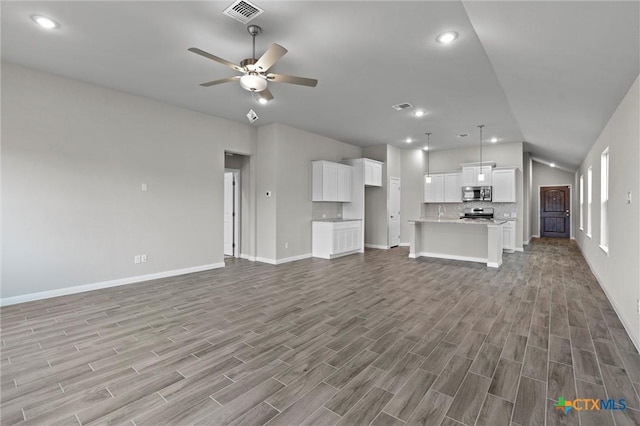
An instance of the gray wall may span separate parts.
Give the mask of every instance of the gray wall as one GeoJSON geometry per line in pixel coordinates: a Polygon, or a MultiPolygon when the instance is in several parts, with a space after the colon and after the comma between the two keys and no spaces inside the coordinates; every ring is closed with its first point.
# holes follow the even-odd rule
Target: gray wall
{"type": "Polygon", "coordinates": [[[376,145],[378,146],[363,147],[362,152],[363,157],[383,162],[382,181],[382,187],[365,187],[365,245],[370,245],[380,247],[388,247],[388,230],[387,207],[388,174],[387,149],[387,145],[376,145]]]}
{"type": "Polygon", "coordinates": [[[636,310],[640,294],[640,212],[639,204],[640,188],[640,137],[639,126],[640,108],[639,103],[640,91],[638,78],[634,83],[622,101],[583,161],[576,175],[585,174],[585,186],[588,166],[593,166],[593,185],[592,238],[587,237],[586,230],[576,232],[576,240],[591,268],[638,348],[640,348],[640,318],[636,310]],[[609,147],[610,172],[609,177],[609,253],[605,253],[600,247],[600,156],[605,147],[609,147]],[[626,199],[628,191],[632,193],[632,203],[627,204],[626,199]]]}
{"type": "MultiPolygon", "coordinates": [[[[548,165],[533,161],[532,168],[532,188],[530,202],[530,223],[531,235],[539,237],[539,216],[540,186],[571,186],[571,194],[573,204],[574,193],[576,189],[574,186],[574,174],[557,168],[552,168],[548,165]]],[[[573,208],[574,213],[571,218],[571,236],[574,237],[574,231],[578,217],[578,211],[574,203],[573,208]]]]}
{"type": "Polygon", "coordinates": [[[256,158],[243,155],[236,155],[232,156],[225,156],[225,168],[240,170],[239,185],[239,195],[240,199],[239,206],[240,221],[239,232],[240,245],[239,250],[240,257],[244,258],[253,259],[255,255],[255,238],[251,238],[255,233],[255,186],[255,172],[252,172],[252,163],[251,158],[256,158]]]}
{"type": "Polygon", "coordinates": [[[424,197],[422,180],[426,165],[426,153],[420,149],[415,149],[411,150],[401,150],[401,177],[402,181],[401,194],[401,242],[405,245],[409,244],[409,235],[410,229],[408,221],[420,217],[424,197]]]}
{"type": "Polygon", "coordinates": [[[256,152],[255,131],[252,127],[142,98],[9,64],[2,63],[2,298],[189,268],[223,263],[223,179],[225,150],[251,155],[256,152]],[[136,254],[148,254],[148,263],[135,265],[133,259],[136,254]],[[148,192],[141,192],[141,183],[148,183],[148,192]]]}
{"type": "Polygon", "coordinates": [[[292,258],[308,256],[311,252],[311,221],[314,209],[311,199],[311,190],[312,178],[311,161],[316,160],[340,161],[349,158],[357,158],[361,156],[361,148],[281,124],[276,123],[259,128],[257,145],[259,162],[258,173],[258,259],[270,262],[277,262],[292,258]],[[265,194],[267,190],[272,191],[272,197],[267,198],[265,194]]]}
{"type": "Polygon", "coordinates": [[[531,237],[531,205],[532,183],[532,160],[530,154],[524,151],[523,156],[523,232],[523,244],[528,244],[531,237]]]}

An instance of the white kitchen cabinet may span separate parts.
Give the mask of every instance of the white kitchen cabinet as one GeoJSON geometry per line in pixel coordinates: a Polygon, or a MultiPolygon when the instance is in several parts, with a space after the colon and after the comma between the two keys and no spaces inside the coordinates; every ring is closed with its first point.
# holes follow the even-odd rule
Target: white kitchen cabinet
{"type": "Polygon", "coordinates": [[[352,168],[351,166],[323,160],[312,161],[312,201],[348,202],[351,201],[351,194],[352,168]]]}
{"type": "Polygon", "coordinates": [[[462,184],[462,175],[459,171],[455,173],[444,173],[444,202],[461,202],[462,200],[461,192],[462,184]]]}
{"type": "Polygon", "coordinates": [[[373,186],[382,187],[382,163],[374,160],[368,159],[363,159],[365,176],[364,174],[364,186],[373,186]]]}
{"type": "Polygon", "coordinates": [[[516,168],[501,168],[499,169],[494,169],[492,173],[492,180],[493,184],[492,199],[493,202],[516,202],[516,168]]]}
{"type": "Polygon", "coordinates": [[[436,173],[430,174],[431,178],[431,182],[427,184],[426,180],[427,174],[424,175],[424,203],[431,203],[456,202],[461,202],[461,173],[457,172],[451,172],[449,173],[436,173]]]}
{"type": "Polygon", "coordinates": [[[516,229],[516,221],[507,221],[502,225],[503,235],[503,250],[511,253],[515,251],[516,229]]]}
{"type": "Polygon", "coordinates": [[[462,171],[462,186],[492,186],[492,165],[483,165],[482,167],[478,166],[463,166],[462,171]],[[478,181],[478,175],[482,172],[485,176],[485,181],[478,181]]]}
{"type": "Polygon", "coordinates": [[[427,176],[425,173],[424,180],[424,203],[432,203],[443,202],[444,198],[444,174],[431,174],[431,182],[427,182],[426,178],[427,176]]]}
{"type": "Polygon", "coordinates": [[[360,220],[344,220],[342,221],[313,221],[312,226],[312,253],[313,257],[317,257],[330,259],[362,251],[362,225],[360,220]]]}

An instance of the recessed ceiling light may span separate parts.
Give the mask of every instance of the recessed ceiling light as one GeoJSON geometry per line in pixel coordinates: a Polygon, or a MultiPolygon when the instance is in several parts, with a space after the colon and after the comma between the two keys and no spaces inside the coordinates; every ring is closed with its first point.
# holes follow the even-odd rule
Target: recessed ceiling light
{"type": "Polygon", "coordinates": [[[442,34],[439,35],[436,39],[438,42],[443,43],[449,43],[455,40],[458,36],[459,35],[455,32],[451,31],[452,32],[446,32],[442,34]]]}
{"type": "Polygon", "coordinates": [[[38,15],[34,15],[30,18],[42,27],[46,29],[54,29],[59,27],[59,24],[55,21],[50,18],[43,16],[38,15]]]}
{"type": "Polygon", "coordinates": [[[406,138],[405,142],[407,143],[411,143],[413,142],[412,138],[408,137],[409,138],[406,138]]]}
{"type": "Polygon", "coordinates": [[[549,166],[551,167],[555,167],[556,166],[555,163],[550,163],[549,166]]]}
{"type": "Polygon", "coordinates": [[[428,148],[430,147],[427,146],[423,147],[424,152],[425,151],[428,151],[430,149],[428,148]]]}
{"type": "Polygon", "coordinates": [[[499,140],[495,137],[494,137],[490,139],[490,140],[491,143],[495,143],[499,140]]]}
{"type": "Polygon", "coordinates": [[[258,100],[259,103],[262,104],[267,104],[268,102],[268,100],[264,98],[260,97],[258,100]]]}
{"type": "Polygon", "coordinates": [[[419,117],[421,117],[426,114],[425,111],[421,110],[418,110],[414,112],[414,116],[419,117]]]}

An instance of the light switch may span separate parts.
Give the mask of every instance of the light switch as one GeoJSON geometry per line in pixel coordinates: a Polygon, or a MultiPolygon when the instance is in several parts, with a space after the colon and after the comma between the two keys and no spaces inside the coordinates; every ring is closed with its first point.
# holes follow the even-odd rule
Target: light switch
{"type": "Polygon", "coordinates": [[[146,183],[142,183],[141,186],[141,190],[142,192],[146,192],[148,189],[148,187],[146,183]]]}

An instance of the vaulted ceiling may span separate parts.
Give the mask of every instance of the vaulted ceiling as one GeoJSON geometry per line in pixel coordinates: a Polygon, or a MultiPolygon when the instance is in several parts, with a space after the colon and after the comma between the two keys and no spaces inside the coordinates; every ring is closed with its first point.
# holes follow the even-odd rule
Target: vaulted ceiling
{"type": "Polygon", "coordinates": [[[426,131],[432,132],[431,145],[436,149],[458,148],[478,144],[478,124],[484,124],[485,139],[498,138],[498,143],[522,141],[535,157],[574,169],[582,160],[640,71],[639,1],[440,1],[254,1],[266,11],[250,23],[263,27],[255,43],[258,57],[274,41],[290,51],[271,69],[275,72],[319,79],[315,88],[270,82],[269,87],[276,99],[263,106],[236,82],[205,88],[198,83],[235,75],[231,69],[187,51],[188,47],[197,47],[235,63],[251,56],[251,38],[243,24],[221,13],[231,2],[157,1],[86,1],[2,2],[2,60],[134,94],[248,124],[246,113],[253,108],[260,117],[252,126],[279,122],[359,146],[390,144],[404,148],[423,147],[426,131]],[[45,30],[32,23],[31,15],[46,15],[61,23],[57,30],[45,30]],[[449,44],[437,43],[436,37],[447,30],[459,33],[458,39],[449,44]],[[396,112],[390,106],[406,101],[415,108],[396,112]],[[419,108],[427,113],[418,119],[412,113],[419,108]]]}

